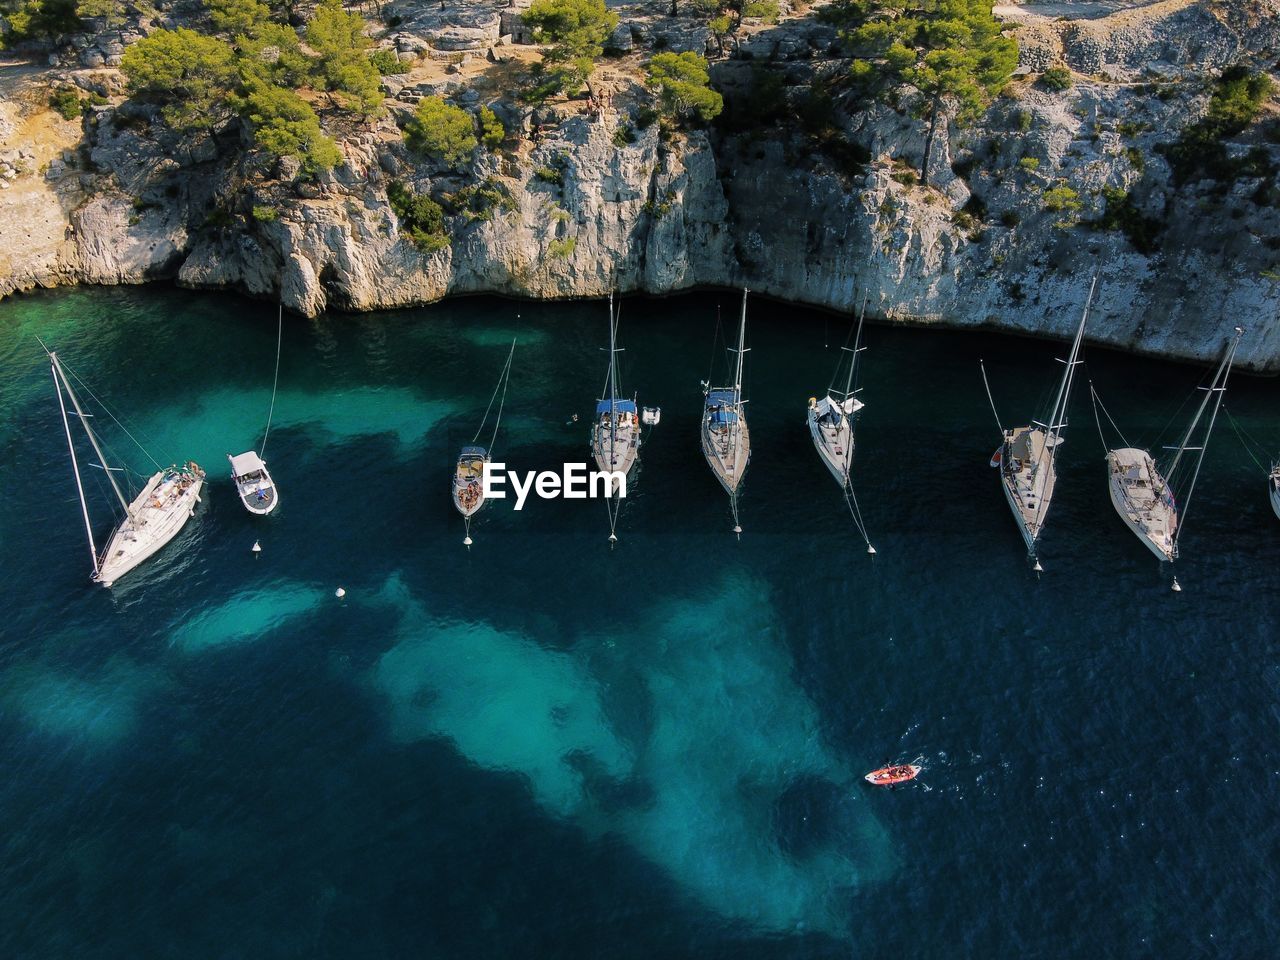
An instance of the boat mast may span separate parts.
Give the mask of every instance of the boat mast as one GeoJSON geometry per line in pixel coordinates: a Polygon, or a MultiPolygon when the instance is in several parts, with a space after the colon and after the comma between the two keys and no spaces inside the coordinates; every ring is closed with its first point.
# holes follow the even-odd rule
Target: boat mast
{"type": "Polygon", "coordinates": [[[74,391],[69,383],[55,354],[50,354],[55,373],[60,377],[67,394],[70,399],[101,466],[109,481],[114,492],[130,519],[136,519],[128,501],[125,497],[114,477],[112,469],[107,463],[103,452],[74,391]]]}
{"type": "Polygon", "coordinates": [[[609,301],[610,353],[609,372],[610,430],[610,468],[614,463],[614,451],[615,447],[617,414],[616,403],[616,322],[613,302],[614,296],[611,291],[609,301]]]}
{"type": "Polygon", "coordinates": [[[745,348],[745,331],[748,290],[744,286],[741,312],[735,379],[733,391],[733,405],[735,417],[731,425],[732,439],[732,448],[736,450],[742,412],[742,402],[741,398],[745,348]]]}
{"type": "Polygon", "coordinates": [[[100,564],[92,531],[92,527],[78,465],[78,461],[71,434],[57,367],[56,354],[50,353],[51,366],[70,455],[74,473],[93,566],[95,577],[100,573],[100,564]]]}
{"type": "MultiPolygon", "coordinates": [[[[1189,447],[1191,439],[1214,393],[1219,391],[1219,404],[1221,399],[1221,393],[1218,385],[1219,379],[1223,380],[1223,389],[1225,389],[1225,381],[1224,372],[1228,367],[1243,332],[1242,328],[1237,326],[1235,340],[1228,345],[1210,386],[1206,391],[1205,395],[1178,448],[1170,468],[1165,472],[1166,482],[1164,486],[1168,487],[1167,479],[1175,473],[1182,457],[1189,447]]],[[[1201,444],[1196,471],[1198,475],[1199,464],[1203,459],[1205,445],[1201,444]]],[[[1213,412],[1216,419],[1217,404],[1213,412]]]]}
{"type": "MultiPolygon", "coordinates": [[[[1224,395],[1232,361],[1243,333],[1243,328],[1235,327],[1235,339],[1229,344],[1210,391],[1217,394],[1212,414],[1199,450],[1194,473],[1179,515],[1179,521],[1175,529],[1173,539],[1175,547],[1182,530],[1207,447],[1224,395]]],[[[1206,395],[1202,410],[1209,397],[1206,395]]]]}
{"type": "MultiPolygon", "coordinates": [[[[1053,408],[1048,426],[1048,436],[1056,441],[1067,424],[1066,411],[1075,368],[1078,364],[1078,357],[1093,298],[1096,289],[1097,277],[1095,273],[1086,305],[1067,361],[1062,382],[1053,408]]],[[[1056,443],[1051,449],[1051,459],[1052,450],[1056,448],[1056,443]]]]}
{"type": "MultiPolygon", "coordinates": [[[[851,350],[848,346],[842,347],[842,352],[851,352],[850,365],[846,381],[846,388],[840,395],[845,402],[853,393],[853,380],[855,375],[857,354],[860,350],[861,333],[865,316],[865,310],[869,295],[865,297],[860,311],[854,339],[854,346],[851,350]]],[[[829,393],[835,392],[829,388],[829,393]]],[[[838,375],[838,370],[835,375],[838,375]]]]}

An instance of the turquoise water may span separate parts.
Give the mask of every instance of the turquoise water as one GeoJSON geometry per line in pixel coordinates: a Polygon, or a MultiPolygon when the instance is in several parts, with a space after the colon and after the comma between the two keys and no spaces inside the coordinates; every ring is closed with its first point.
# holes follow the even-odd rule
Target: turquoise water
{"type": "MultiPolygon", "coordinates": [[[[741,503],[743,540],[734,541],[727,501],[698,452],[699,382],[710,374],[717,308],[734,317],[734,296],[624,302],[624,387],[664,413],[646,442],[612,551],[604,505],[593,500],[492,503],[473,526],[469,552],[447,492],[454,456],[475,430],[513,335],[520,338],[497,456],[522,471],[589,459],[586,418],[604,379],[604,306],[467,299],[402,313],[286,320],[280,389],[267,457],[283,495],[276,515],[253,518],[235,500],[223,457],[256,444],[270,399],[275,311],[230,296],[138,288],[47,293],[0,303],[0,573],[8,600],[0,638],[0,811],[4,824],[2,957],[706,957],[1268,955],[1280,924],[1267,892],[1276,861],[1279,523],[1266,502],[1265,479],[1224,418],[1214,438],[1182,543],[1182,594],[1112,511],[1086,386],[1076,396],[1039,578],[1030,571],[988,459],[998,440],[976,366],[985,357],[1002,413],[1021,422],[1050,402],[1060,345],[977,333],[870,328],[855,476],[877,557],[869,558],[804,428],[804,401],[827,386],[845,321],[762,301],[752,306],[748,375],[754,455],[741,503]],[[35,336],[51,344],[161,462],[195,458],[210,471],[204,503],[170,550],[108,591],[93,587],[56,401],[35,336]],[[866,787],[860,776],[886,758],[923,762],[920,781],[891,793],[866,787]]],[[[1087,369],[1131,442],[1172,443],[1203,369],[1086,349],[1087,369]]],[[[1235,377],[1227,406],[1247,433],[1280,450],[1275,382],[1235,377]]],[[[106,417],[96,419],[104,440],[141,474],[149,464],[106,417]]],[[[86,471],[100,530],[109,522],[100,476],[86,471]]]]}

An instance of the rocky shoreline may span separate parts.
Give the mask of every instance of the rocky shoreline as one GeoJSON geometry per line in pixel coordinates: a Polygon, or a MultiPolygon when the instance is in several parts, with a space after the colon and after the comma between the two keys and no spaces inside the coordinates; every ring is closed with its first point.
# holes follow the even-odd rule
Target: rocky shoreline
{"type": "MultiPolygon", "coordinates": [[[[1101,275],[1090,341],[1146,354],[1194,360],[1214,359],[1237,322],[1249,328],[1239,361],[1259,372],[1280,372],[1279,210],[1273,172],[1230,182],[1175,183],[1159,149],[1206,108],[1208,71],[1268,53],[1280,37],[1280,12],[1272,1],[1236,5],[1165,0],[1150,4],[1057,4],[1003,8],[1020,42],[1023,74],[975,125],[943,127],[932,143],[928,188],[910,174],[926,146],[923,125],[906,110],[881,106],[834,118],[860,155],[835,159],[786,138],[721,127],[667,137],[635,121],[646,101],[635,64],[651,46],[704,50],[709,41],[693,24],[641,5],[619,5],[630,48],[603,63],[592,83],[609,95],[599,111],[575,100],[529,109],[503,97],[503,74],[523,53],[507,10],[478,6],[475,23],[406,4],[403,23],[379,42],[397,49],[429,49],[422,76],[386,78],[393,111],[370,129],[331,129],[347,159],[313,184],[292,184],[287,170],[266,182],[249,177],[233,131],[181,143],[124,95],[116,48],[81,50],[5,84],[0,120],[0,294],[70,283],[137,283],[166,278],[193,288],[225,288],[274,299],[303,314],[410,306],[470,292],[546,299],[743,287],[777,299],[847,312],[865,290],[876,319],[1066,337],[1078,321],[1094,270],[1101,275]],[[464,105],[489,104],[519,137],[517,146],[481,158],[468,178],[432,168],[405,148],[394,115],[426,93],[444,93],[464,105]],[[405,239],[386,192],[393,179],[424,190],[461,189],[473,181],[498,185],[506,200],[486,216],[454,224],[449,246],[427,253],[405,239]],[[1160,228],[1158,247],[1140,251],[1126,230],[1098,225],[1118,193],[1160,228]],[[50,83],[70,83],[105,100],[81,120],[66,121],[40,108],[50,83]],[[1055,63],[1076,71],[1070,90],[1052,92],[1036,82],[1038,72],[1055,63]],[[1079,198],[1069,215],[1046,204],[1045,192],[1065,185],[1079,198]],[[1073,6],[1095,15],[1063,20],[1048,15],[1073,6]]],[[[727,99],[749,98],[762,67],[796,90],[841,64],[832,53],[835,32],[810,10],[746,32],[711,72],[727,99]]],[[[1228,148],[1277,154],[1270,109],[1228,148]]]]}

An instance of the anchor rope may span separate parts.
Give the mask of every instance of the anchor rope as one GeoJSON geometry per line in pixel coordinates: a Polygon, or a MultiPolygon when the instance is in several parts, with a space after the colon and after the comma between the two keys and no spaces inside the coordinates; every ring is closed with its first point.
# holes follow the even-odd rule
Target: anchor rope
{"type": "Polygon", "coordinates": [[[278,387],[278,382],[281,354],[282,342],[283,308],[281,303],[278,309],[278,321],[277,350],[272,392],[267,421],[259,454],[260,459],[265,459],[265,450],[272,422],[278,387]]]}

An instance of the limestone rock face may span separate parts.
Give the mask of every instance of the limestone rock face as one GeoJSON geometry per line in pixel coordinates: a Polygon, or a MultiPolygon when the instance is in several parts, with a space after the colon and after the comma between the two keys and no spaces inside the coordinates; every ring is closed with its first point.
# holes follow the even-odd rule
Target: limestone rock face
{"type": "MultiPolygon", "coordinates": [[[[1254,368],[1280,372],[1279,185],[1262,169],[1231,182],[1175,183],[1160,150],[1203,113],[1208,97],[1202,71],[1280,46],[1280,0],[1166,0],[1140,5],[1098,0],[999,6],[1017,28],[1025,70],[978,123],[962,127],[944,118],[929,139],[914,97],[830,116],[840,142],[745,131],[692,130],[664,140],[656,123],[638,128],[639,85],[606,60],[595,100],[530,107],[472,86],[478,51],[468,74],[384,78],[398,111],[425,95],[444,95],[471,111],[490,105],[513,138],[501,154],[478,151],[474,173],[462,178],[408,152],[391,118],[342,140],[345,163],[314,181],[299,180],[296,161],[256,168],[237,132],[179,142],[146,106],[119,103],[119,73],[108,68],[58,70],[52,77],[117,99],[72,123],[48,114],[49,143],[30,141],[30,125],[12,101],[0,100],[0,293],[68,282],[129,283],[167,276],[191,287],[230,288],[281,301],[303,314],[421,304],[452,294],[486,292],[541,298],[602,296],[613,290],[662,294],[700,286],[738,288],[848,312],[869,295],[869,314],[880,319],[993,327],[1065,338],[1075,327],[1095,269],[1101,277],[1090,338],[1129,350],[1203,360],[1215,357],[1237,321],[1250,327],[1238,357],[1254,368]],[[391,179],[444,200],[480,183],[506,199],[484,210],[451,214],[449,244],[430,253],[413,244],[387,198],[391,179]],[[1036,81],[1041,70],[1065,63],[1077,71],[1073,88],[1052,94],[1036,81]]],[[[712,68],[717,86],[747,92],[763,64],[797,92],[833,63],[834,31],[811,18],[747,27],[712,68]]],[[[520,6],[443,12],[427,3],[387,42],[406,53],[464,55],[518,34],[520,6]]],[[[702,20],[668,17],[664,8],[626,10],[614,44],[704,50],[710,37],[702,20]]],[[[1280,168],[1280,152],[1258,125],[1225,145],[1229,156],[1263,155],[1280,168]]]]}

